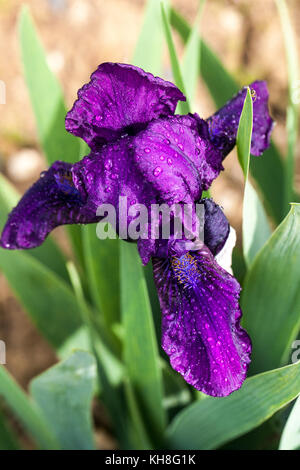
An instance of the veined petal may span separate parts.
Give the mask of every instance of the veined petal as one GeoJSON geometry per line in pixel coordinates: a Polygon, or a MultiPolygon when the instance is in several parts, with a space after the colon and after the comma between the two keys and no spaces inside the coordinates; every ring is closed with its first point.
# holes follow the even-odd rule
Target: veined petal
{"type": "Polygon", "coordinates": [[[73,107],[66,116],[66,129],[73,134],[84,139],[93,150],[99,150],[99,145],[118,139],[121,135],[128,134],[133,135],[143,128],[153,119],[174,114],[178,100],[185,101],[185,97],[177,87],[173,84],[131,65],[115,63],[102,63],[91,77],[91,81],[80,89],[78,93],[78,98],[73,107]]]}
{"type": "Polygon", "coordinates": [[[195,115],[177,116],[159,119],[150,123],[147,128],[134,137],[135,161],[144,178],[150,182],[159,193],[163,201],[170,203],[192,203],[200,198],[203,190],[207,189],[222,169],[222,155],[210,142],[207,123],[195,115]]]}
{"type": "Polygon", "coordinates": [[[188,253],[179,258],[173,258],[166,260],[157,258],[153,259],[154,276],[163,315],[162,320],[162,347],[169,356],[172,367],[182,375],[187,382],[197,389],[209,395],[216,396],[226,396],[241,387],[246,375],[251,353],[251,342],[246,332],[240,327],[241,311],[238,304],[240,289],[238,282],[218,265],[208,250],[202,250],[196,253],[188,253]]]}
{"type": "Polygon", "coordinates": [[[57,161],[46,171],[42,173],[40,178],[24,195],[18,204],[9,215],[8,220],[3,230],[1,238],[1,246],[8,249],[27,249],[39,246],[45,239],[49,232],[59,225],[81,223],[91,223],[97,220],[95,212],[92,207],[87,205],[79,192],[74,185],[72,178],[72,165],[67,163],[57,161]]]}
{"type": "MultiPolygon", "coordinates": [[[[205,244],[214,256],[218,255],[224,247],[229,236],[230,230],[230,226],[228,221],[220,206],[219,206],[211,199],[205,198],[198,203],[204,205],[204,216],[203,218],[195,203],[191,207],[194,219],[198,213],[199,219],[199,233],[193,238],[185,237],[184,226],[184,212],[183,203],[181,212],[182,216],[182,227],[179,238],[177,233],[173,234],[167,239],[158,239],[154,240],[148,239],[142,239],[138,240],[138,249],[144,266],[150,261],[151,257],[166,258],[174,256],[178,257],[190,251],[198,251],[205,244]]],[[[193,225],[193,234],[197,225],[193,225]]],[[[171,228],[173,220],[171,217],[171,228]]]]}
{"type": "MultiPolygon", "coordinates": [[[[74,183],[76,187],[85,198],[88,205],[94,207],[95,211],[103,204],[109,204],[115,208],[117,217],[119,213],[123,220],[124,230],[135,219],[136,215],[133,210],[131,215],[126,215],[129,208],[138,204],[143,204],[147,209],[150,214],[150,205],[156,202],[159,196],[157,192],[149,182],[143,178],[134,160],[135,149],[132,141],[132,137],[126,137],[115,142],[112,142],[102,147],[100,152],[92,152],[74,165],[72,170],[74,183]]],[[[116,222],[120,222],[118,216],[116,222]]],[[[119,225],[115,227],[119,231],[119,225]]]]}
{"type": "MultiPolygon", "coordinates": [[[[224,157],[232,150],[236,142],[237,133],[244,102],[247,90],[245,86],[236,96],[229,101],[219,110],[213,115],[207,119],[211,141],[218,149],[222,151],[224,157]]],[[[251,145],[251,153],[257,156],[262,154],[265,149],[269,147],[270,143],[270,138],[274,123],[269,114],[268,105],[269,95],[266,82],[262,81],[255,81],[250,86],[253,103],[253,131],[251,145]]]]}

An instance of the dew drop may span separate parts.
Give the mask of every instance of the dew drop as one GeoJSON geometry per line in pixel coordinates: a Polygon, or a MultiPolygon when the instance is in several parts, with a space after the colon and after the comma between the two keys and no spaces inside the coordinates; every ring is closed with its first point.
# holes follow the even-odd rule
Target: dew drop
{"type": "Polygon", "coordinates": [[[151,149],[150,148],[146,148],[145,147],[144,152],[149,154],[151,151],[151,149]]]}
{"type": "Polygon", "coordinates": [[[112,168],[112,161],[113,160],[109,159],[105,162],[105,169],[108,170],[112,168]]]}
{"type": "Polygon", "coordinates": [[[160,160],[163,161],[165,160],[165,157],[164,156],[160,156],[160,160]]]}
{"type": "Polygon", "coordinates": [[[156,178],[157,177],[161,174],[162,170],[161,167],[157,166],[159,167],[157,167],[154,169],[153,174],[156,178]]]}
{"type": "Polygon", "coordinates": [[[180,143],[179,142],[178,147],[179,149],[183,151],[184,149],[183,145],[180,143]]]}
{"type": "Polygon", "coordinates": [[[173,163],[171,158],[169,158],[168,157],[167,162],[170,167],[172,164],[173,163]]]}

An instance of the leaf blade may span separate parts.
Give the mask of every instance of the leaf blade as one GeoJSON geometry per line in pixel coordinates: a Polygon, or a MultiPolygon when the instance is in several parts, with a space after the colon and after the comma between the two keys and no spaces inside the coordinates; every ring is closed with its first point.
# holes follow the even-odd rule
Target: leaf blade
{"type": "Polygon", "coordinates": [[[65,131],[64,121],[66,112],[61,88],[57,80],[49,69],[44,50],[35,30],[34,25],[27,7],[23,7],[20,17],[19,24],[19,30],[21,50],[25,76],[34,112],[40,141],[48,161],[50,164],[59,159],[61,154],[61,149],[64,149],[63,161],[73,162],[78,159],[79,151],[79,140],[65,131]]]}
{"type": "Polygon", "coordinates": [[[298,292],[298,284],[300,280],[300,270],[298,261],[300,254],[300,240],[299,236],[300,226],[300,204],[293,204],[288,215],[275,231],[259,253],[247,274],[241,299],[241,303],[244,315],[242,322],[253,340],[253,349],[251,370],[257,372],[275,368],[285,363],[293,340],[295,339],[300,328],[300,320],[299,316],[300,306],[300,296],[298,292]]]}
{"type": "Polygon", "coordinates": [[[120,247],[121,259],[120,258],[121,286],[121,308],[124,331],[124,360],[126,365],[128,377],[139,401],[141,407],[154,433],[161,433],[165,425],[165,412],[163,406],[162,373],[159,362],[158,351],[152,315],[145,279],[140,260],[135,247],[129,243],[123,242],[120,247]]]}
{"type": "Polygon", "coordinates": [[[249,87],[248,88],[239,124],[237,136],[237,149],[238,157],[245,179],[245,184],[243,206],[243,221],[242,225],[243,241],[243,252],[246,263],[250,265],[258,252],[271,235],[271,232],[266,214],[257,194],[249,180],[250,153],[253,124],[253,106],[251,94],[249,87]]]}
{"type": "Polygon", "coordinates": [[[207,450],[216,448],[237,437],[257,427],[272,416],[276,412],[290,402],[300,393],[300,362],[280,369],[273,370],[247,379],[241,389],[224,398],[208,397],[193,404],[177,415],[168,430],[168,439],[171,449],[203,449],[207,450]]]}
{"type": "Polygon", "coordinates": [[[83,351],[75,351],[68,359],[49,369],[33,380],[30,385],[31,395],[41,410],[45,419],[49,425],[61,446],[62,449],[69,450],[90,450],[95,448],[93,436],[91,414],[91,404],[95,382],[96,374],[96,366],[95,361],[92,355],[83,351]]]}
{"type": "MultiPolygon", "coordinates": [[[[186,96],[185,86],[183,80],[180,64],[177,55],[173,39],[170,25],[167,12],[163,2],[161,2],[161,9],[162,19],[165,37],[167,43],[174,79],[176,85],[182,92],[186,96]]],[[[188,114],[190,111],[190,106],[188,101],[178,103],[178,109],[181,114],[188,114]]],[[[169,8],[168,11],[169,14],[169,8]]]]}

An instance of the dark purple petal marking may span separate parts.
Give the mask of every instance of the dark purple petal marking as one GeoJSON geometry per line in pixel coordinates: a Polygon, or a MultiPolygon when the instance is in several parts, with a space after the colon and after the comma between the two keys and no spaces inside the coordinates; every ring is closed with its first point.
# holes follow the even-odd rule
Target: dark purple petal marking
{"type": "MultiPolygon", "coordinates": [[[[239,122],[242,111],[247,89],[245,86],[239,93],[212,116],[207,119],[211,140],[216,147],[222,151],[224,157],[232,150],[235,145],[239,122]]],[[[268,103],[269,95],[266,82],[262,81],[255,81],[250,86],[253,103],[253,130],[251,146],[251,153],[257,156],[262,154],[270,144],[270,138],[274,123],[269,114],[268,107],[268,103]]]]}
{"type": "Polygon", "coordinates": [[[240,327],[241,311],[238,304],[240,287],[237,281],[217,264],[208,250],[203,250],[196,253],[188,253],[179,258],[173,258],[169,260],[154,258],[153,262],[155,283],[157,288],[163,315],[162,322],[162,347],[169,356],[172,367],[182,375],[187,382],[197,389],[209,395],[216,396],[226,396],[241,387],[245,379],[248,366],[250,361],[251,343],[247,333],[240,327]]]}
{"type": "Polygon", "coordinates": [[[104,63],[92,74],[90,82],[82,87],[78,93],[78,99],[66,117],[66,129],[73,134],[84,139],[93,150],[99,150],[100,145],[117,139],[122,135],[127,134],[134,135],[143,128],[153,119],[174,114],[178,100],[185,101],[185,97],[177,87],[171,83],[144,71],[137,67],[131,65],[114,63],[104,63]]]}
{"type": "Polygon", "coordinates": [[[24,195],[18,204],[9,215],[8,220],[3,230],[1,238],[1,246],[8,249],[27,249],[39,246],[45,239],[48,234],[56,227],[63,224],[88,223],[95,222],[96,220],[94,211],[86,205],[79,192],[74,185],[72,178],[72,165],[58,161],[51,166],[48,171],[43,172],[40,178],[24,195]]]}

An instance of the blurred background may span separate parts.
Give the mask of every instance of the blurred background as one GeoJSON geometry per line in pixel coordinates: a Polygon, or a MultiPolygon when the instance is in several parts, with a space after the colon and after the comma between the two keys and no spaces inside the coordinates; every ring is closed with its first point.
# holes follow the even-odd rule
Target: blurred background
{"type": "MultiPolygon", "coordinates": [[[[107,61],[130,62],[142,24],[145,0],[32,0],[24,2],[17,0],[0,0],[0,80],[6,84],[6,104],[0,104],[0,169],[21,192],[27,189],[46,167],[45,159],[38,144],[34,118],[23,76],[18,39],[18,16],[23,3],[29,6],[41,39],[47,52],[48,63],[61,82],[68,107],[72,105],[78,89],[89,80],[90,75],[100,63],[107,61]]],[[[285,113],[287,105],[287,69],[279,19],[273,0],[207,0],[199,30],[207,42],[218,55],[229,70],[243,86],[257,79],[267,80],[270,93],[271,113],[277,124],[273,136],[276,143],[283,152],[286,148],[285,113]]],[[[39,334],[19,305],[0,272],[0,338],[6,342],[7,351],[7,368],[25,389],[30,379],[53,364],[57,359],[52,349],[39,334]]],[[[212,188],[213,197],[223,207],[228,218],[240,236],[243,187],[243,177],[234,152],[225,161],[225,171],[212,188]]],[[[194,111],[205,118],[216,110],[203,83],[199,83],[194,111]]],[[[189,22],[194,23],[198,0],[172,0],[172,4],[189,22]]],[[[299,0],[288,0],[288,5],[300,47],[300,17],[299,0]]],[[[99,434],[103,447],[114,447],[114,443],[100,426],[99,434]]],[[[172,80],[167,50],[165,50],[163,77],[172,80]]],[[[295,185],[300,190],[300,150],[298,146],[295,185]]],[[[174,34],[179,54],[182,49],[181,40],[174,34]]],[[[64,159],[63,148],[56,159],[64,159]]],[[[66,241],[57,229],[61,244],[66,241]]]]}

